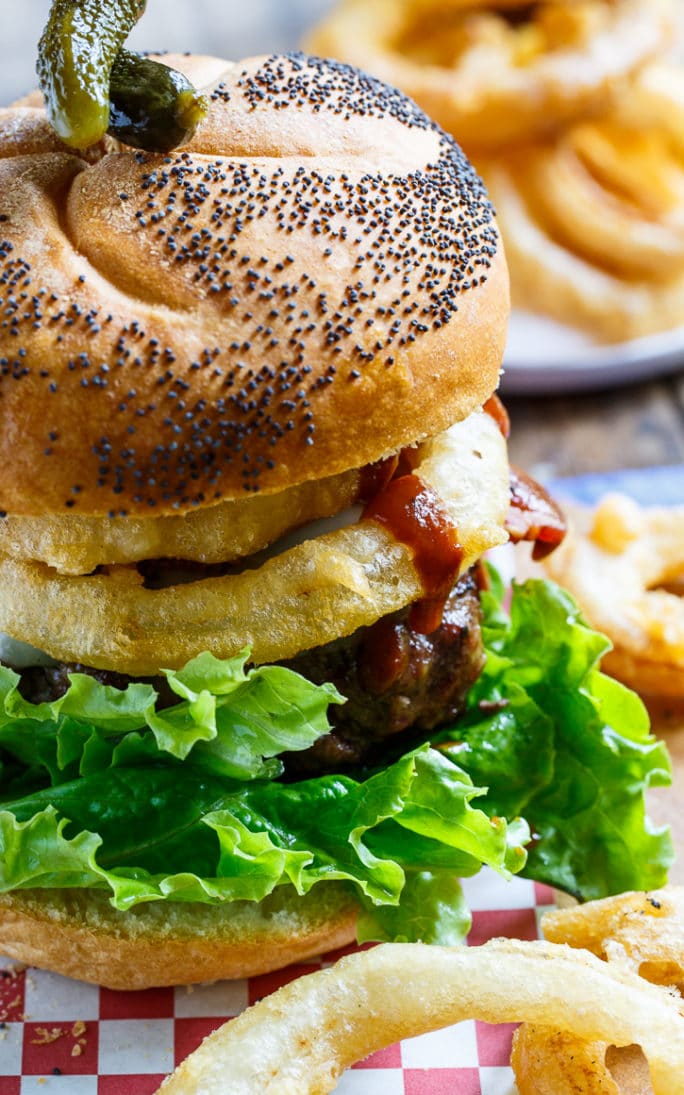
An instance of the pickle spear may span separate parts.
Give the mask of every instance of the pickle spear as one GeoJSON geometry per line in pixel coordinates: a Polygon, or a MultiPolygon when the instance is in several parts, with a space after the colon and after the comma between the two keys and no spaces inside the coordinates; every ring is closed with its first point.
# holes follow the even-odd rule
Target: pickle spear
{"type": "Polygon", "coordinates": [[[60,138],[69,145],[80,150],[100,141],[106,132],[134,146],[155,151],[167,151],[188,140],[207,111],[208,102],[183,75],[159,63],[123,48],[126,38],[145,10],[147,0],[53,0],[47,24],[40,41],[37,70],[49,120],[60,138]]]}

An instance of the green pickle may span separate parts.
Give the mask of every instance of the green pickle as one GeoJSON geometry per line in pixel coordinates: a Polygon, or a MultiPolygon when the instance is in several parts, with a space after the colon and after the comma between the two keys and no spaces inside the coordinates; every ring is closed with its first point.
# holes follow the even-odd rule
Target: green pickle
{"type": "Polygon", "coordinates": [[[198,93],[183,74],[164,65],[122,48],[118,53],[112,69],[110,91],[110,119],[108,132],[129,145],[157,152],[166,152],[188,141],[208,110],[208,99],[198,93]]]}
{"type": "Polygon", "coordinates": [[[127,36],[145,11],[146,0],[53,0],[48,21],[40,41],[37,70],[49,120],[60,138],[68,145],[81,149],[101,141],[106,132],[129,144],[154,151],[167,151],[188,140],[209,108],[207,98],[199,94],[182,74],[123,48],[127,36]]]}

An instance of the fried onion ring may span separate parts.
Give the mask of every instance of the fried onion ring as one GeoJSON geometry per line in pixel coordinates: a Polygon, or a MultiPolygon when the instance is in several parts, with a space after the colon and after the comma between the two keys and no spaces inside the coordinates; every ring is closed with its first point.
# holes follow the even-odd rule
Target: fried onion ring
{"type": "Polygon", "coordinates": [[[684,600],[668,587],[684,574],[684,507],[642,508],[625,496],[613,494],[604,497],[594,512],[570,510],[570,532],[556,554],[544,562],[549,574],[575,596],[590,623],[609,637],[615,646],[603,659],[603,668],[641,693],[673,697],[684,697],[684,600]]]}
{"type": "MultiPolygon", "coordinates": [[[[684,887],[667,886],[663,889],[646,893],[632,892],[546,913],[542,919],[542,930],[548,940],[591,951],[596,956],[659,985],[668,986],[684,984],[684,887]]],[[[649,1095],[652,1091],[643,1055],[634,1046],[630,1051],[618,1050],[604,1041],[586,1041],[574,1035],[527,1022],[515,1033],[511,1058],[520,1095],[618,1095],[622,1092],[649,1095]]]]}
{"type": "Polygon", "coordinates": [[[665,986],[684,984],[684,886],[670,886],[646,893],[631,892],[545,913],[542,919],[542,931],[547,940],[589,950],[600,958],[621,964],[653,983],[665,986]]]}
{"type": "MultiPolygon", "coordinates": [[[[274,556],[255,569],[158,590],[144,588],[142,577],[134,567],[115,567],[88,577],[64,577],[40,563],[0,557],[0,629],[63,661],[76,661],[98,668],[112,668],[131,675],[155,674],[163,667],[177,667],[205,649],[225,658],[250,645],[255,663],[276,661],[349,633],[421,597],[423,585],[409,548],[395,539],[389,530],[371,519],[363,521],[305,541],[274,556]]],[[[506,446],[495,420],[481,410],[419,447],[416,474],[435,491],[457,529],[464,572],[485,550],[508,540],[503,528],[510,497],[506,446]]]]}
{"type": "Polygon", "coordinates": [[[65,575],[84,575],[103,565],[123,564],[162,557],[210,564],[229,561],[258,552],[289,530],[340,511],[354,502],[358,493],[359,471],[351,471],[320,480],[306,482],[272,495],[254,495],[201,508],[179,516],[110,518],[68,515],[28,517],[10,515],[0,522],[0,553],[15,559],[41,561],[65,575]]]}
{"type": "Polygon", "coordinates": [[[653,1088],[650,1082],[647,1063],[640,1049],[634,1046],[617,1049],[604,1041],[587,1041],[565,1032],[555,1031],[543,1026],[525,1023],[514,1034],[511,1059],[519,1095],[652,1095],[653,1088]]]}
{"type": "Polygon", "coordinates": [[[494,940],[479,947],[431,947],[418,944],[387,944],[343,958],[335,966],[296,980],[211,1034],[161,1087],[163,1095],[236,1095],[246,1093],[314,1095],[331,1091],[345,1068],[372,1052],[399,1040],[470,1018],[491,1022],[541,1021],[589,1040],[601,1039],[619,1046],[641,1044],[648,1060],[655,1095],[684,1095],[684,1017],[674,996],[628,972],[614,968],[586,952],[553,943],[494,940]]]}
{"type": "Polygon", "coordinates": [[[511,270],[515,305],[548,314],[562,322],[585,327],[601,340],[620,341],[682,325],[684,314],[684,73],[674,66],[662,66],[647,70],[634,81],[618,106],[601,119],[577,123],[552,141],[517,149],[498,159],[481,158],[478,163],[497,208],[511,270]]]}
{"type": "Polygon", "coordinates": [[[594,0],[526,5],[507,2],[490,5],[496,10],[483,11],[483,3],[445,0],[347,0],[308,37],[307,47],[316,52],[349,61],[400,87],[469,149],[496,148],[507,142],[544,135],[585,113],[604,108],[608,95],[627,77],[668,45],[672,29],[672,8],[668,0],[594,0]]]}

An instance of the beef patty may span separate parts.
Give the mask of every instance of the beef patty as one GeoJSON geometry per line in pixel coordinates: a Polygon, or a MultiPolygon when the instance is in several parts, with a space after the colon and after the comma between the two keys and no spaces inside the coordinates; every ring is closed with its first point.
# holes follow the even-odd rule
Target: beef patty
{"type": "Polygon", "coordinates": [[[331,706],[328,713],[333,730],[303,753],[288,756],[288,771],[303,775],[313,771],[330,771],[372,760],[378,746],[397,734],[418,735],[457,718],[463,711],[468,691],[480,674],[484,660],[480,628],[481,616],[478,585],[471,571],[458,580],[444,606],[441,625],[427,636],[412,629],[410,606],[334,642],[303,652],[285,664],[315,683],[332,682],[348,702],[341,706],[331,706]]]}

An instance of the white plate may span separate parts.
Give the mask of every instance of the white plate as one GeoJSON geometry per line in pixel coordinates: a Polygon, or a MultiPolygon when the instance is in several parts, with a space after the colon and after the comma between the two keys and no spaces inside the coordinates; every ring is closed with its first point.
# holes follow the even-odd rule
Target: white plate
{"type": "Polygon", "coordinates": [[[673,373],[684,369],[684,327],[620,344],[597,344],[584,332],[560,324],[550,319],[515,310],[511,316],[502,383],[503,394],[543,395],[597,389],[673,373]]]}

